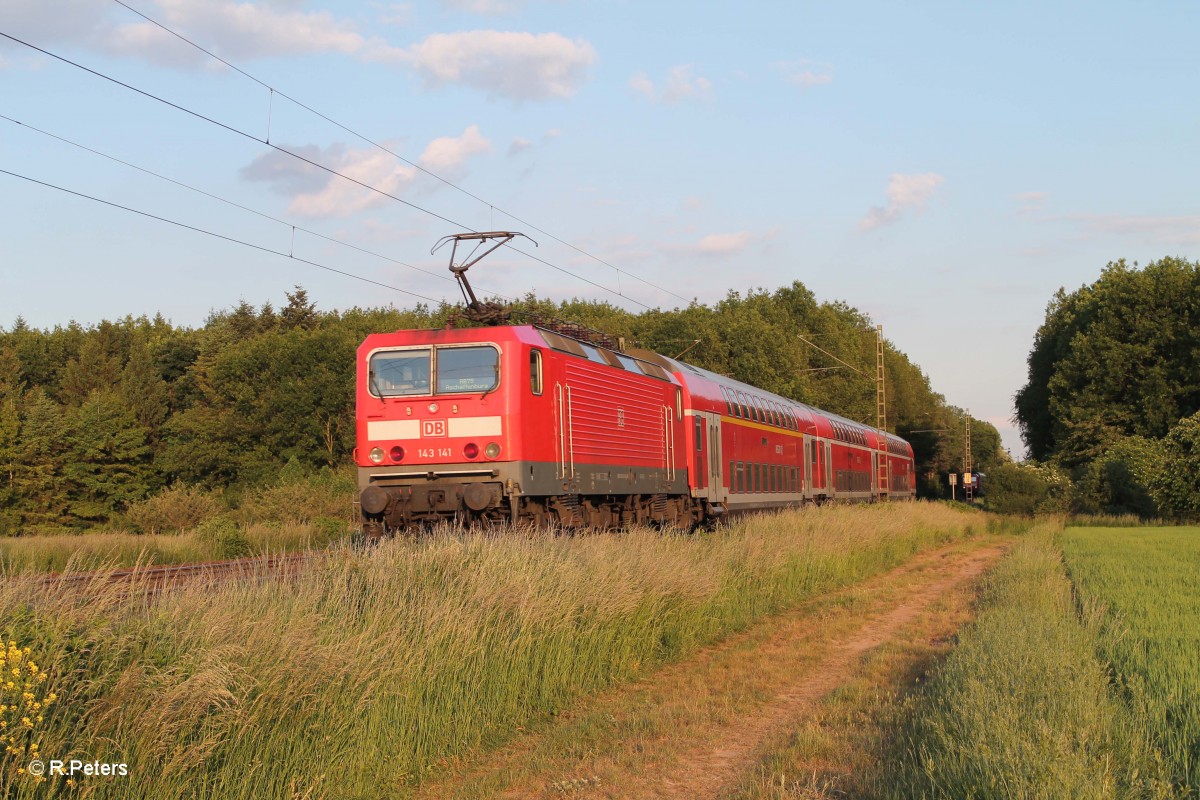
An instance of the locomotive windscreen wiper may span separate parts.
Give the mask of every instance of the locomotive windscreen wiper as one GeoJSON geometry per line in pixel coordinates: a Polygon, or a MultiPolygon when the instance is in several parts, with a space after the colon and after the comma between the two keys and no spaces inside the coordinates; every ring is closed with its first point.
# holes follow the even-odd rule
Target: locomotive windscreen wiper
{"type": "Polygon", "coordinates": [[[374,369],[369,369],[368,373],[369,377],[369,386],[372,390],[379,398],[382,403],[386,403],[382,391],[376,381],[374,369]]]}

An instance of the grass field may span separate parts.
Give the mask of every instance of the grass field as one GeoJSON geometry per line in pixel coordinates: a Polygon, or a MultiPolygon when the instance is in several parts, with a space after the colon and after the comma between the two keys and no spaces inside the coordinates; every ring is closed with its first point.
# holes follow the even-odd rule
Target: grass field
{"type": "Polygon", "coordinates": [[[1200,527],[1183,528],[1070,528],[1062,540],[1067,566],[1085,609],[1107,608],[1099,638],[1099,651],[1112,665],[1123,700],[1148,721],[1176,785],[1189,788],[1193,796],[1200,794],[1200,527]]]}
{"type": "Polygon", "coordinates": [[[874,507],[822,509],[749,519],[713,534],[686,536],[643,531],[585,537],[441,535],[414,542],[396,541],[365,553],[337,549],[301,580],[175,587],[145,603],[102,587],[91,594],[48,588],[32,573],[0,582],[0,635],[24,649],[49,678],[28,703],[52,691],[59,697],[21,732],[20,751],[0,756],[0,796],[39,797],[62,783],[41,784],[17,771],[35,741],[44,757],[125,762],[128,778],[91,780],[83,788],[89,797],[356,798],[402,797],[449,759],[493,747],[586,694],[638,676],[808,597],[887,571],[920,551],[982,530],[983,516],[923,503],[874,507]]]}
{"type": "Polygon", "coordinates": [[[889,734],[892,745],[875,780],[875,795],[887,798],[1138,798],[1173,797],[1173,792],[1154,746],[1150,719],[1126,705],[1110,685],[1107,664],[1097,655],[1102,630],[1098,613],[1079,617],[1056,540],[1045,534],[1021,541],[986,581],[979,615],[924,689],[910,697],[908,712],[889,734]]]}

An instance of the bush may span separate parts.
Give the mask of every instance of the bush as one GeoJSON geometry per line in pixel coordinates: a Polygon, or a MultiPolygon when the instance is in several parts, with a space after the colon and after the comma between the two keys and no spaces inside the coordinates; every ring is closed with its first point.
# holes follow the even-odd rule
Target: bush
{"type": "Polygon", "coordinates": [[[1150,488],[1153,481],[1162,468],[1163,448],[1158,442],[1140,437],[1129,437],[1118,442],[1081,470],[1076,486],[1074,510],[1082,513],[1120,516],[1135,515],[1141,518],[1157,517],[1158,508],[1150,488]]]}
{"type": "Polygon", "coordinates": [[[321,517],[350,520],[356,480],[352,472],[326,469],[311,475],[297,475],[286,466],[278,484],[256,492],[251,491],[243,499],[239,516],[244,524],[275,522],[286,524],[306,524],[321,517]]]}
{"type": "Polygon", "coordinates": [[[249,539],[245,533],[233,520],[226,517],[217,517],[205,521],[197,529],[197,535],[201,540],[214,549],[214,553],[217,558],[230,559],[241,558],[254,555],[254,549],[249,539]]]}
{"type": "Polygon", "coordinates": [[[176,485],[142,501],[132,504],[126,513],[127,520],[139,531],[150,534],[167,533],[176,534],[195,527],[219,514],[222,510],[222,503],[217,496],[198,487],[176,485]]]}
{"type": "Polygon", "coordinates": [[[1052,466],[1032,463],[1003,463],[989,471],[986,502],[988,509],[999,513],[1029,515],[1041,513],[1060,513],[1066,511],[1069,506],[1071,495],[1071,482],[1065,475],[1052,466]]]}
{"type": "Polygon", "coordinates": [[[1163,442],[1164,454],[1163,462],[1153,482],[1153,489],[1163,512],[1179,519],[1200,519],[1200,411],[1191,416],[1180,420],[1170,431],[1163,442]]]}

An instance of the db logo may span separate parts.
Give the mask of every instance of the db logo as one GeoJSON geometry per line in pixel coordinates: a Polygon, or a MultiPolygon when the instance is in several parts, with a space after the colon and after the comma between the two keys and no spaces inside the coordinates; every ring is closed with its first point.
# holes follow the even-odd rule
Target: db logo
{"type": "Polygon", "coordinates": [[[447,436],[446,420],[422,420],[421,426],[422,437],[443,437],[447,436]]]}

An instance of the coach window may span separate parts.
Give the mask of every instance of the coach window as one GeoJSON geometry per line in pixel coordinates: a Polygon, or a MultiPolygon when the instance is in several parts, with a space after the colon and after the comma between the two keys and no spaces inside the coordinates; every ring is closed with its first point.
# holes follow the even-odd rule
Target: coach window
{"type": "Polygon", "coordinates": [[[388,397],[412,395],[426,395],[430,393],[431,353],[429,347],[419,349],[383,351],[372,354],[369,361],[369,385],[371,393],[380,397],[388,397]]]}
{"type": "Polygon", "coordinates": [[[738,402],[737,404],[741,412],[740,416],[744,419],[750,419],[751,417],[746,397],[741,391],[736,391],[736,397],[738,402]]]}
{"type": "Polygon", "coordinates": [[[541,395],[543,390],[542,356],[540,350],[536,349],[531,349],[530,354],[530,381],[531,391],[533,395],[541,395]]]}
{"type": "Polygon", "coordinates": [[[733,404],[725,387],[723,386],[718,386],[726,403],[727,407],[727,412],[730,416],[734,416],[733,404]]]}

